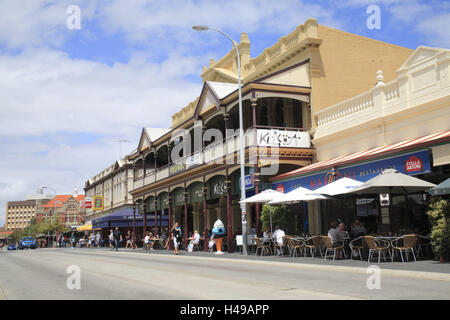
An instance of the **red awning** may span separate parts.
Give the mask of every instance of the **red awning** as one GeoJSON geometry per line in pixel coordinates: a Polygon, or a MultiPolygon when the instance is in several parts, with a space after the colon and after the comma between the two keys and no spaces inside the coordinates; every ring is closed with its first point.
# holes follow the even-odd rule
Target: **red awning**
{"type": "Polygon", "coordinates": [[[315,163],[280,175],[272,178],[269,180],[278,180],[307,173],[314,171],[324,170],[323,169],[354,162],[375,158],[380,155],[398,152],[435,143],[441,141],[450,140],[450,130],[442,132],[414,139],[404,141],[386,146],[379,147],[345,156],[332,159],[315,163]]]}

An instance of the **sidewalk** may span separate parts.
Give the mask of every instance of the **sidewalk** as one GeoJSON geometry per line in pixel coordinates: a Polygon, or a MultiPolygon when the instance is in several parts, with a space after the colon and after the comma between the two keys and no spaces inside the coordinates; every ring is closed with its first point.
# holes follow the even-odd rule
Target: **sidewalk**
{"type": "MultiPolygon", "coordinates": [[[[392,262],[388,259],[386,263],[383,258],[379,265],[375,258],[370,264],[366,260],[360,261],[359,258],[356,260],[347,259],[343,260],[325,260],[319,256],[314,258],[310,257],[296,257],[293,259],[286,255],[282,256],[255,256],[255,252],[250,252],[245,256],[239,252],[229,253],[225,252],[221,255],[216,255],[212,252],[197,251],[191,252],[180,250],[178,255],[181,257],[185,256],[196,257],[207,257],[217,259],[237,259],[259,261],[282,262],[290,264],[321,265],[329,266],[366,268],[370,265],[376,265],[383,269],[422,272],[430,272],[450,274],[450,263],[429,260],[419,259],[415,263],[412,256],[409,262],[392,262]]],[[[153,251],[146,251],[142,248],[132,249],[119,248],[119,252],[133,252],[148,255],[174,255],[173,251],[163,250],[157,249],[153,251]]],[[[108,248],[97,248],[91,249],[87,248],[84,250],[93,250],[112,251],[108,248]]]]}

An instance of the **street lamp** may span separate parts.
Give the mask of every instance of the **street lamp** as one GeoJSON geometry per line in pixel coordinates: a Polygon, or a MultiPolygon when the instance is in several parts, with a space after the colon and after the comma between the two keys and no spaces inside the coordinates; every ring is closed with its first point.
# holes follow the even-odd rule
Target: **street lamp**
{"type": "MultiPolygon", "coordinates": [[[[57,193],[56,195],[56,190],[50,187],[46,186],[42,186],[41,189],[49,189],[53,191],[55,196],[55,199],[54,210],[55,212],[56,197],[57,193]]],[[[46,214],[46,221],[48,218],[48,214],[46,214]]]]}
{"type": "Polygon", "coordinates": [[[218,32],[225,36],[231,41],[236,52],[238,67],[238,86],[239,108],[239,128],[240,150],[240,166],[241,176],[240,180],[241,190],[241,203],[242,220],[243,246],[243,255],[247,255],[247,226],[246,205],[243,201],[245,200],[245,161],[244,148],[243,125],[242,98],[241,85],[241,74],[240,57],[238,49],[235,42],[233,41],[231,37],[221,30],[203,25],[197,25],[192,27],[195,31],[205,31],[209,30],[218,32]]]}

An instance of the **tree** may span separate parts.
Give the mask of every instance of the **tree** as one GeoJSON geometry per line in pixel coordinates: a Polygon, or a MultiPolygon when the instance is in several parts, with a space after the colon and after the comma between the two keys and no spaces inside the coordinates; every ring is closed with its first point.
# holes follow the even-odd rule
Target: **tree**
{"type": "Polygon", "coordinates": [[[11,238],[14,242],[18,242],[23,236],[23,231],[19,229],[14,229],[10,235],[9,234],[9,238],[11,238]]]}
{"type": "Polygon", "coordinates": [[[427,211],[427,215],[430,217],[431,229],[431,238],[433,249],[436,253],[438,253],[442,256],[444,260],[450,260],[450,201],[441,199],[435,200],[430,204],[430,210],[427,211]]]}
{"type": "Polygon", "coordinates": [[[295,220],[296,218],[294,214],[292,214],[290,207],[285,205],[277,206],[273,206],[265,204],[264,203],[261,218],[263,231],[266,227],[270,227],[270,211],[272,211],[272,227],[280,226],[281,229],[285,231],[286,234],[297,234],[296,222],[295,220]]]}

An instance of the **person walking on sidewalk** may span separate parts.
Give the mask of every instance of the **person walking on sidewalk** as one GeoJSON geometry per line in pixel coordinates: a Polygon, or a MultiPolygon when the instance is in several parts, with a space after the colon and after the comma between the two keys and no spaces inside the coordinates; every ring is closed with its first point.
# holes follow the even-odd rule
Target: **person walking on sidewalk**
{"type": "Polygon", "coordinates": [[[175,255],[178,255],[178,248],[181,243],[182,236],[182,232],[181,228],[178,223],[179,222],[176,222],[172,229],[172,237],[174,244],[174,251],[175,255]]]}
{"type": "Polygon", "coordinates": [[[118,248],[120,240],[121,234],[118,227],[116,227],[113,233],[114,241],[114,246],[116,251],[118,251],[118,248]]]}

